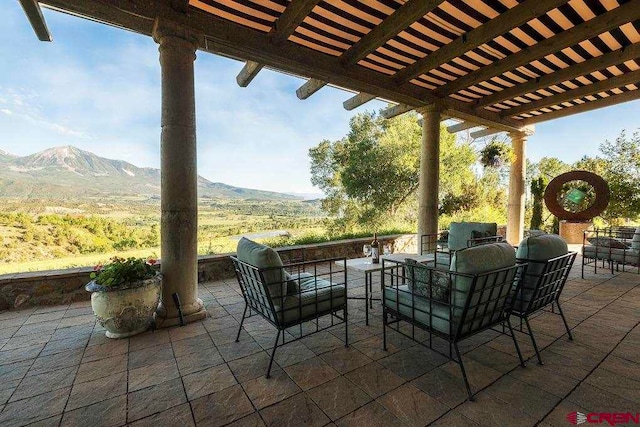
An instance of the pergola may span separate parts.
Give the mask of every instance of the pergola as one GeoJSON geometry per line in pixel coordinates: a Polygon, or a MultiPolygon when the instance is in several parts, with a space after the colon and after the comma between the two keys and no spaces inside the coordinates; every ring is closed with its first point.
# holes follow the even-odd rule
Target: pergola
{"type": "MultiPolygon", "coordinates": [[[[161,138],[162,202],[161,232],[162,238],[163,301],[171,301],[172,293],[179,292],[187,321],[201,320],[206,314],[202,302],[197,299],[197,200],[196,133],[193,64],[197,50],[247,61],[237,78],[239,86],[247,86],[263,67],[309,78],[295,93],[304,100],[328,84],[357,93],[343,103],[348,111],[378,97],[396,105],[383,112],[389,118],[416,109],[422,116],[422,135],[418,235],[438,231],[439,136],[441,119],[452,118],[460,122],[447,128],[451,133],[478,127],[471,135],[477,137],[509,131],[515,154],[510,173],[507,240],[515,244],[522,238],[524,218],[525,144],[536,123],[640,99],[640,0],[197,0],[19,0],[40,40],[51,40],[39,5],[154,37],[159,46],[162,77],[162,134],[161,138]]],[[[160,313],[167,325],[178,323],[178,311],[172,306],[163,306],[160,313]]]]}

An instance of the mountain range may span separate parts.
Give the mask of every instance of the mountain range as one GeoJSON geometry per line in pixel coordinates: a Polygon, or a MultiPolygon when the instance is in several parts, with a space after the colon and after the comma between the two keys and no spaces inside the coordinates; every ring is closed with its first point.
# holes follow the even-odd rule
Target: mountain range
{"type": "MultiPolygon", "coordinates": [[[[124,161],[104,158],[72,146],[53,147],[28,156],[15,156],[0,149],[0,197],[39,198],[54,198],[108,196],[139,196],[158,197],[160,193],[160,170],[153,168],[141,168],[124,161]]],[[[293,195],[231,186],[223,183],[212,182],[198,175],[198,197],[234,199],[285,200],[299,200],[302,198],[293,195]]]]}

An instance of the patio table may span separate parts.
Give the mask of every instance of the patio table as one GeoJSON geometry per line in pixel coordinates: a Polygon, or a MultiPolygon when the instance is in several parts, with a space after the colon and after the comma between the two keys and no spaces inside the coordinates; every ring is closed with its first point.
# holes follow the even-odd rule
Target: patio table
{"type": "Polygon", "coordinates": [[[372,293],[372,276],[374,272],[382,272],[382,259],[397,261],[403,261],[408,258],[413,259],[419,262],[431,261],[435,258],[433,254],[418,255],[413,253],[395,253],[381,256],[380,264],[373,264],[370,257],[349,259],[346,262],[347,269],[349,269],[363,273],[365,280],[365,297],[359,297],[354,296],[350,297],[348,295],[346,299],[365,300],[365,313],[366,325],[369,325],[369,308],[373,306],[373,300],[379,301],[381,298],[373,298],[372,293]]]}

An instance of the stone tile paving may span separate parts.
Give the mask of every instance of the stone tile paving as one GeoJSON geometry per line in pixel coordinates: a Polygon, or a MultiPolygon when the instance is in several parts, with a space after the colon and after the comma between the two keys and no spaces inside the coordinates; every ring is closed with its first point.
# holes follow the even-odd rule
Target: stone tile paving
{"type": "MultiPolygon", "coordinates": [[[[203,283],[199,291],[211,317],[186,327],[150,332],[129,339],[109,340],[92,318],[89,302],[0,313],[0,426],[44,425],[49,426],[367,426],[568,426],[568,412],[639,412],[640,400],[640,275],[629,273],[610,275],[604,271],[581,280],[577,265],[561,299],[575,340],[568,341],[559,316],[544,312],[532,320],[545,365],[538,365],[528,336],[517,333],[528,367],[520,368],[511,339],[491,330],[461,344],[470,381],[477,393],[475,402],[468,402],[458,366],[437,353],[390,331],[387,351],[382,351],[381,307],[376,303],[370,311],[370,326],[364,326],[364,301],[350,301],[350,348],[344,348],[344,327],[339,325],[278,350],[270,380],[264,377],[276,331],[257,316],[248,320],[239,344],[234,342],[243,307],[237,284],[231,280],[203,283]]],[[[354,277],[352,293],[362,294],[362,278],[354,277]]],[[[434,345],[446,352],[448,346],[435,340],[434,345]]]]}

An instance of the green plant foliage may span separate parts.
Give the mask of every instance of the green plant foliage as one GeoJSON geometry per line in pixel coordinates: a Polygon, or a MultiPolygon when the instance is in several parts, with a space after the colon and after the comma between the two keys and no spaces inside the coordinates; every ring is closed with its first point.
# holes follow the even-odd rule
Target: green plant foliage
{"type": "Polygon", "coordinates": [[[504,166],[509,164],[514,156],[512,148],[509,144],[494,138],[480,151],[480,163],[485,167],[492,167],[494,168],[504,166]]]}
{"type": "Polygon", "coordinates": [[[103,265],[98,265],[94,267],[94,271],[90,276],[97,284],[108,287],[117,287],[154,277],[157,273],[157,269],[153,265],[157,262],[152,259],[136,258],[132,257],[126,258],[113,257],[110,263],[103,265]]]}

